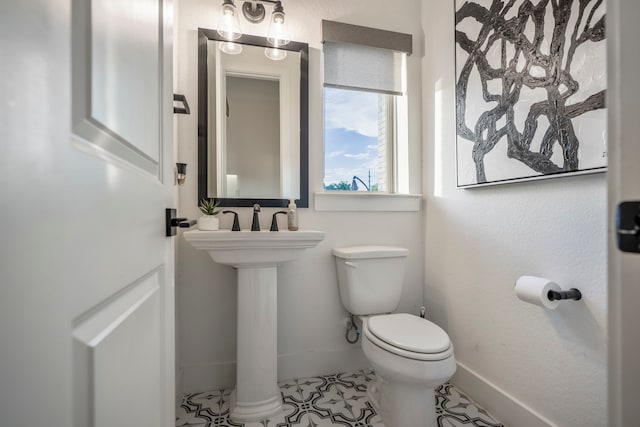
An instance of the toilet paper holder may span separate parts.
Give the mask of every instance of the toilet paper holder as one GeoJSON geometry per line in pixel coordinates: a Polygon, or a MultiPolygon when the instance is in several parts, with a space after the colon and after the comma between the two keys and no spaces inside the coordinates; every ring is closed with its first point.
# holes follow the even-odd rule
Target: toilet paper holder
{"type": "Polygon", "coordinates": [[[580,300],[582,297],[581,291],[575,288],[572,288],[566,291],[561,291],[549,290],[547,294],[548,299],[552,301],[557,300],[580,300]]]}

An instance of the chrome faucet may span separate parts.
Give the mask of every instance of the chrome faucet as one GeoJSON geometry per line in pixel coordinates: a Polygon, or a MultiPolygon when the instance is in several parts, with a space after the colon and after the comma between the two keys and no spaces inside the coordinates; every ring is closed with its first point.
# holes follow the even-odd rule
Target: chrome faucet
{"type": "Polygon", "coordinates": [[[259,213],[261,209],[259,204],[254,204],[253,207],[253,217],[251,231],[260,231],[259,218],[258,213],[259,213]]]}

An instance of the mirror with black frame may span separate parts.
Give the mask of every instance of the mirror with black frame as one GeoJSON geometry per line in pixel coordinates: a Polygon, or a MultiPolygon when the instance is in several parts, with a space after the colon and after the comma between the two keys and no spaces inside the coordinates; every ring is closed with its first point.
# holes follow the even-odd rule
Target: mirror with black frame
{"type": "Polygon", "coordinates": [[[290,198],[294,198],[298,207],[308,207],[308,47],[306,43],[293,42],[274,50],[264,37],[245,35],[232,43],[225,40],[213,29],[198,29],[198,190],[199,200],[213,198],[225,207],[250,207],[257,203],[265,207],[286,207],[290,198]]]}

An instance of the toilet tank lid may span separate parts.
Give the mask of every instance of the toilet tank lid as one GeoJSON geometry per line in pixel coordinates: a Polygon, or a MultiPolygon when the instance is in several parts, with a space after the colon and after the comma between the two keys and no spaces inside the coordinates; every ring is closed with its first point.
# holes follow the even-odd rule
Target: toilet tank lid
{"type": "Polygon", "coordinates": [[[356,259],[379,258],[406,257],[409,253],[409,250],[405,248],[389,246],[354,246],[350,247],[337,248],[333,249],[333,256],[343,259],[356,259]]]}

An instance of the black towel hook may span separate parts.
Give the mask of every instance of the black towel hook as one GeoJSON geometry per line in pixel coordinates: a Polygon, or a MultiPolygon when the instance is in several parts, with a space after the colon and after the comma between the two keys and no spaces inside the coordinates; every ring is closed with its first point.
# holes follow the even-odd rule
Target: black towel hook
{"type": "Polygon", "coordinates": [[[174,94],[173,97],[174,102],[181,102],[183,103],[183,107],[178,107],[174,106],[174,114],[184,114],[189,115],[190,113],[190,108],[186,99],[185,95],[179,94],[174,94]]]}

